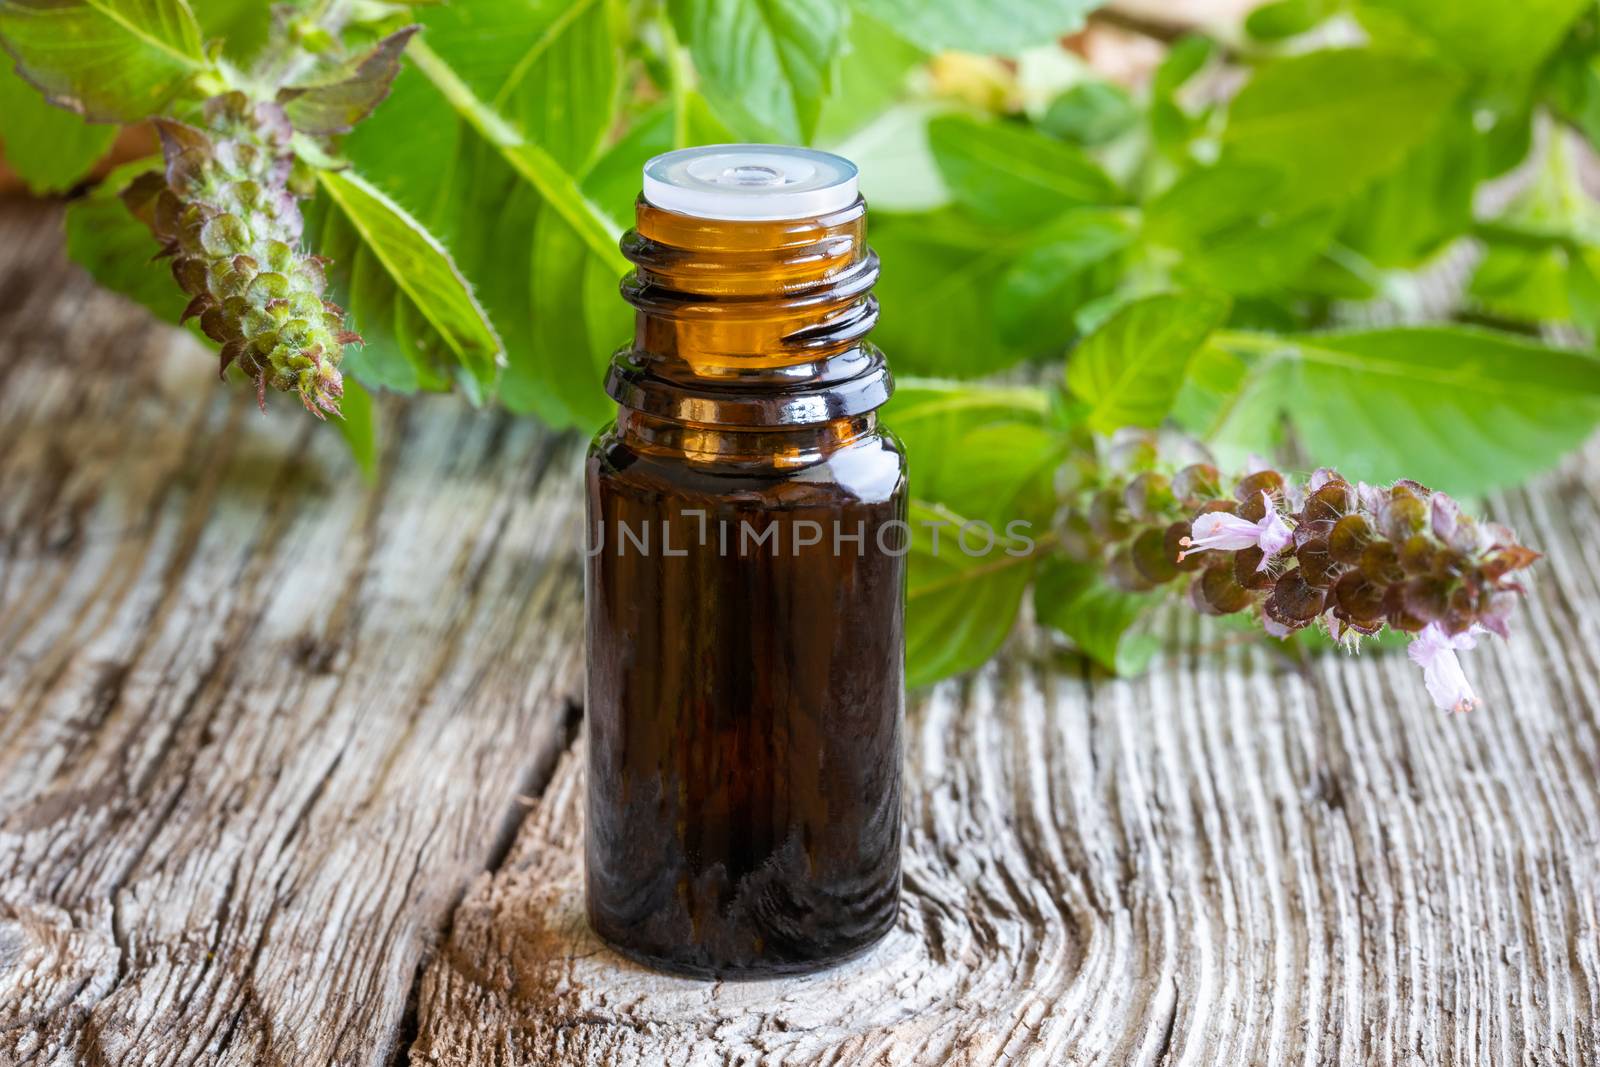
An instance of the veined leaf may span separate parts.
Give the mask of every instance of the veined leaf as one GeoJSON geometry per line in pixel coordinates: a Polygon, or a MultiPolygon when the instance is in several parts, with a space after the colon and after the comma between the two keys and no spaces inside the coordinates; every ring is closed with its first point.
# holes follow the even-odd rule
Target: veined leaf
{"type": "Polygon", "coordinates": [[[996,233],[951,211],[916,215],[883,215],[873,220],[869,239],[882,260],[882,275],[876,290],[884,312],[874,336],[896,367],[908,372],[943,377],[976,377],[1011,365],[1035,352],[1028,344],[1004,341],[995,319],[994,292],[998,281],[1018,255],[1022,242],[1015,234],[996,233]]]}
{"type": "Polygon", "coordinates": [[[927,58],[927,52],[901,36],[890,27],[858,9],[852,13],[845,45],[838,67],[835,87],[823,100],[816,130],[817,138],[824,143],[840,140],[867,125],[904,96],[909,72],[927,58]]]}
{"type": "Polygon", "coordinates": [[[1087,422],[1090,428],[1105,435],[1126,426],[1156,427],[1171,411],[1191,357],[1227,316],[1228,300],[1208,293],[1159,294],[1126,305],[1082,342],[1070,355],[1065,377],[1074,395],[1090,406],[1087,422]]]}
{"type": "Polygon", "coordinates": [[[669,0],[668,9],[677,32],[689,48],[709,101],[738,131],[753,138],[798,143],[809,141],[816,126],[822,103],[831,85],[833,68],[844,42],[849,10],[838,0],[669,0]]]}
{"type": "Polygon", "coordinates": [[[1487,168],[1485,135],[1474,126],[1480,114],[1464,103],[1453,108],[1438,125],[1435,136],[1410,153],[1396,170],[1374,183],[1350,205],[1340,231],[1340,241],[1379,267],[1415,268],[1472,227],[1474,193],[1487,168]]]}
{"type": "Polygon", "coordinates": [[[963,116],[949,115],[934,119],[928,126],[929,143],[938,166],[955,199],[977,217],[999,225],[1027,227],[1052,219],[1070,208],[1114,203],[1119,197],[1118,189],[1102,168],[1082,150],[1021,125],[1001,121],[981,122],[963,116]]]}
{"type": "Polygon", "coordinates": [[[1146,239],[1181,253],[1174,273],[1189,284],[1241,295],[1269,293],[1292,284],[1331,243],[1340,216],[1330,208],[1285,213],[1275,209],[1283,200],[1284,180],[1278,171],[1265,167],[1227,163],[1190,171],[1148,205],[1144,229],[1146,239]]]}
{"type": "Polygon", "coordinates": [[[585,197],[575,177],[563,168],[547,150],[533,143],[476,95],[467,83],[419,38],[409,47],[409,57],[475,131],[491,145],[520,176],[527,180],[581,238],[588,247],[621,274],[629,265],[617,247],[622,231],[600,208],[585,197]]]}
{"type": "Polygon", "coordinates": [[[392,33],[367,52],[320,74],[315,80],[281,89],[277,96],[298,132],[325,135],[346,132],[367,116],[388,96],[392,83],[400,68],[400,56],[417,27],[411,26],[392,33]]]}
{"type": "Polygon", "coordinates": [[[1286,208],[1313,206],[1348,198],[1376,178],[1395,170],[1411,151],[1429,139],[1461,87],[1458,78],[1442,66],[1405,56],[1362,49],[1340,49],[1303,54],[1273,62],[1259,70],[1233,101],[1223,136],[1225,161],[1274,167],[1285,176],[1286,208]]]}
{"type": "MultiPolygon", "coordinates": [[[[1336,467],[1348,477],[1378,482],[1410,477],[1448,493],[1470,496],[1513,485],[1548,467],[1589,437],[1600,418],[1600,359],[1589,353],[1548,347],[1505,334],[1462,327],[1425,327],[1307,335],[1279,339],[1247,338],[1249,348],[1271,350],[1277,357],[1267,367],[1290,366],[1299,373],[1282,375],[1275,399],[1278,409],[1290,414],[1302,447],[1318,463],[1336,467]]],[[[1219,344],[1236,349],[1239,340],[1219,333],[1219,344]]]]}
{"type": "Polygon", "coordinates": [[[1086,13],[1101,5],[1102,0],[986,0],[980,3],[969,0],[855,0],[857,6],[929,51],[959,50],[981,53],[1013,54],[1033,45],[1046,44],[1082,27],[1086,13]]]}
{"type": "Polygon", "coordinates": [[[449,254],[419,222],[387,196],[352,171],[318,173],[321,186],[392,281],[483,390],[491,388],[503,356],[501,341],[449,254]]]}
{"type": "Polygon", "coordinates": [[[80,116],[48,103],[39,91],[16,74],[4,60],[0,58],[0,138],[4,143],[5,160],[35,193],[63,192],[76,184],[107,151],[117,136],[116,126],[88,123],[80,116]]]}
{"type": "Polygon", "coordinates": [[[1063,632],[1082,653],[1112,673],[1125,676],[1140,673],[1160,646],[1156,638],[1137,632],[1137,624],[1149,614],[1160,600],[1159,595],[1125,593],[1106,584],[1101,567],[1053,558],[1040,567],[1034,590],[1035,615],[1039,622],[1063,632]]]}
{"type": "Polygon", "coordinates": [[[1565,351],[1479,330],[1437,327],[1312,336],[1298,340],[1302,389],[1318,403],[1288,405],[1305,448],[1321,462],[1337,465],[1350,476],[1384,480],[1405,476],[1465,496],[1517,484],[1549,466],[1590,436],[1600,416],[1600,360],[1588,353],[1565,351]]]}
{"type": "Polygon", "coordinates": [[[133,121],[157,113],[184,89],[194,75],[211,67],[203,51],[198,23],[184,0],[3,0],[0,4],[0,38],[16,59],[18,72],[57,105],[77,112],[94,121],[133,121]]]}
{"type": "Polygon", "coordinates": [[[886,423],[905,446],[910,457],[911,493],[919,499],[941,505],[973,519],[982,519],[1001,532],[1015,518],[1033,523],[1035,530],[1046,528],[1054,509],[1053,473],[1065,449],[1065,436],[1048,425],[1049,396],[1036,387],[1004,387],[915,379],[898,382],[893,397],[881,411],[886,423]]]}
{"type": "Polygon", "coordinates": [[[1068,453],[1069,443],[1065,435],[1053,429],[1024,422],[999,422],[970,428],[957,437],[941,442],[945,457],[930,473],[925,455],[911,465],[911,491],[917,498],[940,504],[971,519],[987,522],[996,530],[1040,536],[1047,530],[1056,509],[1055,473],[1068,453]]]}
{"type": "Polygon", "coordinates": [[[1130,131],[1139,123],[1139,111],[1127,90],[1110,82],[1100,81],[1086,81],[1073,86],[1054,99],[1040,121],[1040,127],[1067,141],[1089,146],[1105,144],[1130,131]]]}
{"type": "MultiPolygon", "coordinates": [[[[533,414],[551,425],[591,428],[608,402],[600,388],[600,366],[627,334],[631,311],[617,295],[618,255],[610,244],[603,260],[493,145],[466,123],[434,85],[416,69],[407,68],[396,81],[392,100],[354,131],[345,147],[362,171],[411,208],[447,246],[504,340],[507,356],[497,395],[510,411],[533,414]],[[534,285],[536,259],[541,282],[534,285]]],[[[594,165],[582,188],[587,200],[606,215],[616,232],[631,216],[643,160],[670,147],[670,114],[662,109],[644,118],[594,165]]],[[[467,68],[474,80],[486,85],[505,80],[517,58],[539,51],[523,78],[543,77],[537,70],[574,39],[581,53],[592,13],[567,22],[542,51],[528,41],[548,32],[534,27],[497,58],[492,50],[505,42],[483,40],[482,10],[462,11],[440,46],[469,52],[478,41],[486,54],[467,68]]],[[[548,124],[555,142],[574,146],[599,133],[595,114],[583,110],[566,114],[576,126],[568,133],[548,124]]]]}
{"type": "Polygon", "coordinates": [[[224,56],[242,68],[256,56],[271,32],[273,5],[256,0],[187,0],[201,28],[202,39],[209,42],[221,42],[224,56]]]}
{"type": "MultiPolygon", "coordinates": [[[[1021,600],[1036,565],[1033,543],[1000,538],[982,554],[970,555],[963,548],[959,531],[970,521],[946,510],[913,501],[907,514],[911,532],[906,612],[907,683],[919,687],[979,666],[999,648],[1014,626],[1021,600]]],[[[966,545],[975,552],[986,542],[980,531],[971,528],[966,545]]]]}
{"type": "Polygon", "coordinates": [[[592,162],[615,116],[622,71],[615,0],[474,0],[470,3],[441,4],[417,10],[429,51],[443,61],[481,103],[550,156],[566,173],[580,177],[592,162]]]}
{"type": "Polygon", "coordinates": [[[503,396],[512,409],[533,410],[553,425],[575,425],[590,431],[615,414],[615,406],[601,388],[610,352],[627,337],[633,313],[617,294],[617,279],[604,264],[590,256],[572,230],[546,205],[535,226],[531,251],[530,290],[532,345],[508,367],[503,396]],[[594,319],[586,312],[596,285],[604,295],[603,316],[594,319]]]}
{"type": "Polygon", "coordinates": [[[1247,33],[1258,40],[1274,41],[1291,37],[1307,32],[1331,14],[1329,0],[1276,0],[1253,9],[1243,24],[1247,33]]]}
{"type": "Polygon", "coordinates": [[[1592,5],[1590,0],[1520,0],[1516,3],[1493,0],[1362,0],[1362,8],[1397,15],[1418,32],[1437,44],[1442,53],[1471,69],[1490,72],[1527,71],[1537,67],[1551,52],[1580,14],[1592,5]]]}
{"type": "Polygon", "coordinates": [[[1069,212],[1036,236],[1001,275],[994,297],[996,322],[1002,339],[1011,344],[1059,348],[1071,340],[1075,330],[1075,314],[1082,306],[1111,292],[1120,276],[1124,258],[1120,255],[1133,241],[1135,234],[1131,220],[1122,212],[1098,209],[1087,209],[1069,212]]]}

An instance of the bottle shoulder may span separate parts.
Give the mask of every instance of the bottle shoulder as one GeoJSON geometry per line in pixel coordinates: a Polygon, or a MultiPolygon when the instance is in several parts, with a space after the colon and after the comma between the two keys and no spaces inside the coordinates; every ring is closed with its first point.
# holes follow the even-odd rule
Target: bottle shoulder
{"type": "Polygon", "coordinates": [[[636,448],[613,426],[599,431],[590,443],[586,468],[591,485],[602,480],[618,491],[667,492],[706,497],[754,494],[779,502],[802,505],[824,499],[871,503],[895,500],[906,493],[906,461],[904,447],[893,434],[879,428],[811,459],[785,464],[781,455],[708,461],[636,448]]]}

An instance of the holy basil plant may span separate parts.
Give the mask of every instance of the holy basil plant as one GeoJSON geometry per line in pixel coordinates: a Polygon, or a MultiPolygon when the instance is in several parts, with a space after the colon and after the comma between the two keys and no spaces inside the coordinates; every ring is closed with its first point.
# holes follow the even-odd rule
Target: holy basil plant
{"type": "Polygon", "coordinates": [[[11,168],[39,192],[80,190],[67,212],[68,250],[103,283],[211,340],[222,373],[244,380],[262,405],[277,390],[340,427],[363,465],[374,462],[378,412],[370,393],[449,390],[563,427],[593,428],[611,414],[600,374],[631,322],[615,290],[641,162],[676,145],[746,140],[817,143],[859,161],[883,268],[879,332],[902,382],[884,415],[910,448],[914,496],[908,649],[911,679],[926,684],[985,662],[1025,610],[1110,671],[1136,670],[1154,647],[1141,625],[1165,601],[1254,619],[1275,637],[1315,628],[1344,643],[1388,628],[1405,634],[1441,708],[1474,704],[1455,654],[1484,633],[1503,634],[1532,553],[1502,526],[1470,520],[1455,502],[1523,482],[1586,440],[1600,414],[1600,214],[1581,179],[1600,126],[1600,19],[1592,0],[1437,5],[1423,0],[1276,0],[1255,10],[1225,46],[1197,34],[1164,41],[1165,59],[1148,75],[1113,84],[1079,57],[1095,39],[1091,0],[488,0],[442,5],[360,0],[0,0],[0,38],[15,63],[0,71],[0,132],[11,168]],[[121,124],[150,127],[161,150],[85,183],[121,124]],[[980,525],[1014,550],[977,559],[931,549],[940,530],[980,525]],[[1278,472],[1259,455],[1326,464],[1306,478],[1278,472]]]}

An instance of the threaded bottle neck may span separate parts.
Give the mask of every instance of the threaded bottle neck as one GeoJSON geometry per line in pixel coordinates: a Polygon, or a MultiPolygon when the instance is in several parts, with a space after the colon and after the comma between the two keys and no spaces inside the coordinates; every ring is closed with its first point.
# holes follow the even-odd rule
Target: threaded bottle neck
{"type": "Polygon", "coordinates": [[[877,258],[865,244],[866,212],[862,200],[832,214],[810,219],[752,221],[705,219],[661,210],[641,198],[637,205],[637,226],[623,238],[622,249],[635,268],[622,282],[622,294],[637,311],[634,343],[617,354],[607,381],[608,392],[624,409],[624,425],[630,412],[698,427],[752,430],[815,426],[872,412],[887,399],[891,385],[882,354],[863,340],[877,319],[877,302],[870,292],[878,274],[877,258]]]}

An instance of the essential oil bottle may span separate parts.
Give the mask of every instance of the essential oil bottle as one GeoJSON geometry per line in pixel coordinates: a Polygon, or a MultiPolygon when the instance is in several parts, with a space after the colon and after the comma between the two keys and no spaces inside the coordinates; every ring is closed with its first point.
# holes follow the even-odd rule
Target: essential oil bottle
{"type": "Polygon", "coordinates": [[[866,211],[852,163],[827,153],[779,146],[723,145],[670,152],[647,163],[635,226],[621,245],[634,265],[621,290],[637,312],[635,341],[616,355],[606,383],[619,415],[593,442],[587,460],[586,600],[588,761],[586,847],[587,901],[590,925],[608,944],[651,967],[692,976],[749,977],[816,971],[864,951],[894,926],[900,883],[906,476],[902,448],[877,420],[893,386],[884,356],[864,339],[876,321],[877,258],[866,245],[866,211]]]}

